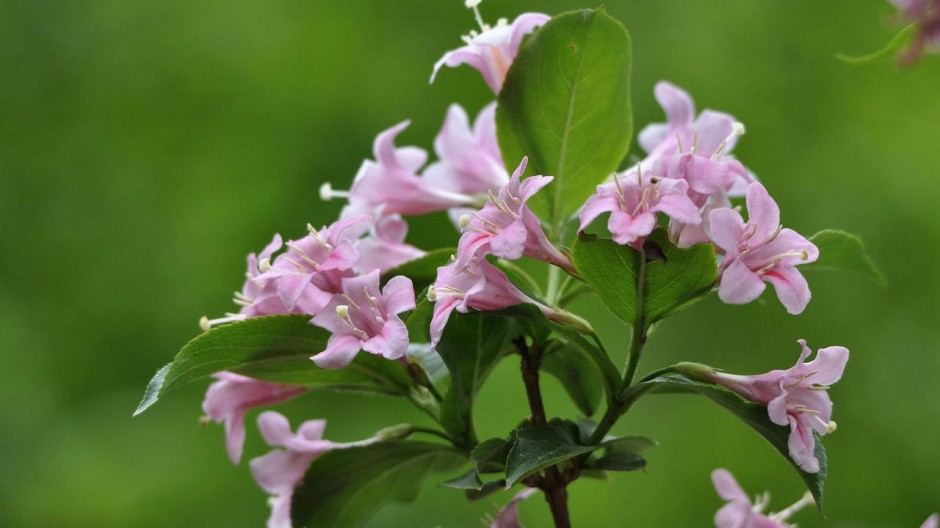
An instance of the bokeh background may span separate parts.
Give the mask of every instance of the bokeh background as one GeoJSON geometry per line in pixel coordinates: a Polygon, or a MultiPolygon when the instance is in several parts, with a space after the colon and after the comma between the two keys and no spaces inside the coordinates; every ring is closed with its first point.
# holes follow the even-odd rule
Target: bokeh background
{"type": "MultiPolygon", "coordinates": [[[[198,329],[197,318],[230,310],[230,293],[241,285],[245,253],[260,249],[276,231],[293,238],[334,218],[341,204],[320,202],[317,189],[326,180],[341,188],[351,179],[377,132],[408,117],[414,121],[401,141],[429,148],[449,103],[458,101],[474,113],[492,97],[473,70],[445,70],[433,87],[427,81],[433,62],[475,24],[460,0],[246,1],[6,0],[0,4],[0,354],[0,527],[68,527],[261,526],[268,515],[265,497],[243,466],[231,466],[224,453],[222,428],[198,426],[204,383],[180,391],[140,417],[130,418],[147,381],[198,329]]],[[[663,117],[652,96],[653,83],[666,78],[691,91],[700,106],[733,112],[749,129],[735,153],[760,176],[781,205],[785,224],[807,234],[830,226],[860,233],[891,282],[885,290],[855,274],[811,274],[814,299],[802,317],[790,317],[773,297],[745,307],[725,306],[712,297],[666,322],[653,337],[641,370],[692,359],[739,372],[760,372],[793,364],[801,336],[817,348],[840,343],[853,351],[844,379],[832,391],[840,430],[829,438],[828,522],[807,510],[794,519],[803,527],[912,527],[940,507],[940,404],[936,380],[940,372],[940,250],[940,98],[940,60],[933,57],[906,71],[888,61],[856,68],[834,60],[836,51],[865,53],[880,47],[891,37],[889,4],[880,0],[700,0],[633,2],[614,0],[606,7],[631,30],[634,44],[633,90],[637,129],[663,117]]],[[[658,438],[646,472],[615,475],[611,481],[578,481],[569,491],[576,526],[708,526],[720,503],[708,475],[717,466],[731,469],[750,493],[771,490],[778,510],[802,494],[799,479],[763,441],[726,413],[695,397],[664,396],[644,400],[616,431],[658,438]]],[[[333,440],[360,438],[394,421],[422,420],[401,401],[315,392],[283,407],[293,418],[326,417],[333,440]]],[[[459,492],[429,486],[415,505],[387,507],[369,525],[405,527],[472,526],[510,493],[468,505],[459,492]]],[[[504,435],[526,411],[515,359],[502,363],[481,395],[478,417],[482,437],[504,435]]],[[[490,21],[531,9],[554,13],[591,5],[577,0],[486,0],[481,9],[490,21]]],[[[410,240],[425,248],[452,244],[456,235],[439,215],[414,220],[410,240]]],[[[592,302],[572,307],[599,320],[610,347],[620,353],[628,331],[592,302]]],[[[548,526],[550,515],[540,500],[530,500],[521,507],[528,526],[548,526]]],[[[553,380],[545,382],[550,413],[574,416],[553,380]]],[[[266,451],[256,431],[249,430],[248,457],[266,451]]]]}

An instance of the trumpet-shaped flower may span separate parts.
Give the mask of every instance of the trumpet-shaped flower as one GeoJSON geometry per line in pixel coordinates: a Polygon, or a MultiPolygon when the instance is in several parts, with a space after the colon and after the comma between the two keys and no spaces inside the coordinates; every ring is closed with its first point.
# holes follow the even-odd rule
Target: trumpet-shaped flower
{"type": "Polygon", "coordinates": [[[478,70],[489,87],[496,93],[500,92],[508,71],[517,54],[525,36],[544,24],[551,18],[547,15],[538,13],[525,13],[518,16],[510,25],[506,19],[500,19],[495,27],[484,23],[477,8],[477,3],[467,3],[473,10],[480,28],[480,32],[473,31],[463,38],[466,46],[447,52],[435,65],[429,82],[433,82],[438,72],[443,66],[454,67],[466,64],[478,70]]]}
{"type": "Polygon", "coordinates": [[[462,194],[485,194],[506,184],[508,177],[497,142],[495,117],[496,102],[482,108],[471,129],[467,112],[458,104],[452,104],[448,110],[444,125],[434,141],[434,148],[439,160],[429,165],[423,172],[424,179],[434,187],[462,194]]]}
{"type": "Polygon", "coordinates": [[[524,528],[519,517],[519,504],[533,495],[538,491],[537,488],[525,488],[517,493],[499,512],[494,520],[490,524],[490,528],[524,528]]]}
{"type": "Polygon", "coordinates": [[[455,309],[461,313],[468,313],[470,308],[483,311],[501,310],[514,305],[528,302],[538,304],[512,284],[503,272],[488,262],[482,257],[474,255],[462,263],[460,257],[450,264],[438,268],[436,281],[428,290],[428,297],[435,305],[430,327],[431,345],[435,346],[440,339],[450,315],[455,309]]]}
{"type": "Polygon", "coordinates": [[[799,360],[794,366],[786,370],[774,370],[764,374],[748,376],[737,375],[715,372],[708,375],[709,379],[728,388],[749,400],[767,405],[769,417],[773,423],[783,426],[789,425],[791,431],[788,444],[791,459],[802,469],[809,473],[819,472],[819,463],[814,454],[815,442],[813,432],[824,435],[835,430],[835,423],[831,421],[833,404],[826,390],[840,379],[850,353],[845,347],[837,346],[820,349],[812,361],[804,362],[812,353],[803,340],[798,340],[802,350],[799,360]]]}
{"type": "Polygon", "coordinates": [[[332,334],[325,350],[310,358],[321,368],[341,368],[349,364],[360,350],[391,359],[397,359],[403,357],[409,344],[407,327],[397,314],[416,308],[412,280],[402,276],[393,277],[380,292],[379,285],[379,270],[374,270],[364,276],[342,278],[342,292],[334,295],[329,304],[312,319],[312,324],[329,330],[332,334]]]}
{"type": "Polygon", "coordinates": [[[286,386],[262,381],[228,372],[221,372],[214,375],[217,381],[210,385],[202,405],[204,412],[217,423],[224,422],[225,426],[227,451],[232,462],[238,464],[242,454],[245,436],[244,418],[247,411],[256,407],[276,404],[291,399],[304,392],[305,388],[286,386]]]}
{"type": "Polygon", "coordinates": [[[296,434],[292,433],[289,422],[286,417],[276,412],[268,411],[258,416],[258,427],[265,441],[272,447],[282,447],[250,461],[251,472],[259,486],[273,496],[271,502],[272,511],[267,523],[267,528],[291,528],[290,512],[292,495],[295,487],[299,484],[310,465],[316,458],[333,449],[354,447],[368,445],[378,440],[374,438],[352,443],[335,443],[323,439],[323,434],[326,424],[325,420],[314,420],[306,421],[298,427],[296,434]]]}
{"type": "Polygon", "coordinates": [[[359,257],[354,269],[360,273],[368,273],[374,270],[378,270],[382,273],[426,254],[426,252],[404,242],[408,227],[406,222],[398,215],[381,216],[376,220],[369,236],[359,241],[356,247],[359,253],[359,257]]]}
{"type": "Polygon", "coordinates": [[[464,233],[459,241],[457,260],[465,265],[468,259],[492,254],[512,261],[524,255],[574,271],[569,258],[551,244],[544,233],[537,217],[527,208],[526,201],[554,179],[549,176],[534,176],[521,180],[528,158],[524,158],[508,183],[495,194],[490,193],[490,201],[479,211],[469,216],[462,222],[464,233]]]}
{"type": "Polygon", "coordinates": [[[779,207],[760,183],[753,183],[748,187],[747,196],[748,220],[746,224],[738,212],[729,208],[718,209],[710,212],[710,239],[725,253],[719,268],[719,296],[722,301],[731,304],[745,304],[759,297],[765,288],[765,281],[773,285],[781,302],[791,314],[800,314],[809,302],[811,295],[807,282],[795,266],[816,261],[819,253],[816,246],[793,230],[780,227],[779,207]]]}
{"type": "Polygon", "coordinates": [[[657,213],[661,212],[678,221],[688,224],[701,224],[699,209],[688,196],[689,183],[683,179],[662,178],[638,167],[621,176],[615,175],[615,181],[597,186],[596,193],[589,197],[579,215],[580,230],[584,230],[592,221],[605,212],[610,212],[608,227],[616,243],[624,245],[636,243],[651,233],[657,225],[657,213]]]}
{"type": "Polygon", "coordinates": [[[713,471],[711,476],[713,484],[719,496],[728,502],[715,514],[714,521],[716,528],[790,528],[794,526],[786,522],[794,513],[813,502],[812,496],[808,493],[795,503],[782,511],[765,515],[763,512],[769,501],[769,495],[765,493],[753,503],[728,470],[718,468],[713,471]]]}

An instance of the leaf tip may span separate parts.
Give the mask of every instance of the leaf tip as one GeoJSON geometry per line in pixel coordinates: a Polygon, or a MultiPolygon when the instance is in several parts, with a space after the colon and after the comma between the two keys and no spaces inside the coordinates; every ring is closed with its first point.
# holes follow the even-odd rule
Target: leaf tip
{"type": "Polygon", "coordinates": [[[173,363],[168,363],[158,370],[149,382],[145,391],[144,396],[132,415],[134,417],[140,415],[158,401],[161,390],[171,367],[173,363]]]}

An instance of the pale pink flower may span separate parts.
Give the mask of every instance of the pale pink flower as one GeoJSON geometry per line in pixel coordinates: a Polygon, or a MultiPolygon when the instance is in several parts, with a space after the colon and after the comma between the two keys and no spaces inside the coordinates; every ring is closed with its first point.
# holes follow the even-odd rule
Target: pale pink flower
{"type": "Polygon", "coordinates": [[[469,0],[467,6],[473,8],[481,32],[473,31],[463,38],[466,46],[447,52],[435,65],[429,82],[433,82],[437,73],[443,66],[454,67],[466,64],[478,70],[494,93],[499,93],[504,82],[508,71],[517,54],[525,36],[544,24],[551,18],[547,15],[538,13],[525,13],[518,16],[510,25],[506,19],[500,19],[494,28],[483,22],[477,7],[479,1],[469,0]]]}
{"type": "Polygon", "coordinates": [[[515,495],[500,511],[497,516],[490,525],[490,528],[523,528],[519,516],[519,503],[529,498],[537,492],[537,488],[524,488],[515,495]]]}
{"type": "Polygon", "coordinates": [[[898,58],[902,64],[910,64],[917,60],[924,52],[933,53],[940,53],[940,0],[889,0],[895,7],[901,11],[901,15],[906,22],[916,24],[917,31],[909,48],[898,58]]]}
{"type": "Polygon", "coordinates": [[[928,518],[923,524],[920,528],[938,528],[938,522],[940,522],[940,517],[935,513],[928,518]]]}
{"type": "Polygon", "coordinates": [[[227,451],[232,462],[237,464],[241,458],[245,436],[244,418],[247,411],[256,407],[277,404],[295,397],[306,390],[301,387],[292,387],[262,381],[228,372],[219,372],[213,376],[218,380],[210,385],[202,405],[204,412],[217,423],[225,422],[226,442],[227,451]]]}
{"type": "Polygon", "coordinates": [[[354,269],[363,275],[377,269],[383,273],[404,263],[424,256],[426,252],[404,242],[408,227],[406,222],[398,215],[390,215],[377,218],[369,236],[360,240],[356,247],[359,257],[354,269]]]}
{"type": "Polygon", "coordinates": [[[335,443],[323,439],[323,434],[326,424],[325,420],[308,420],[298,427],[296,434],[292,433],[288,419],[277,412],[267,411],[258,416],[258,427],[265,441],[272,447],[282,447],[250,461],[250,469],[256,481],[261,488],[273,496],[270,502],[272,511],[267,523],[267,528],[291,528],[290,512],[292,495],[296,486],[301,482],[311,463],[321,455],[333,449],[354,447],[368,445],[378,440],[374,438],[352,443],[335,443]]]}
{"type": "Polygon", "coordinates": [[[813,353],[802,339],[798,341],[802,348],[800,358],[794,366],[786,370],[774,370],[764,374],[748,376],[737,375],[714,372],[708,375],[709,379],[728,388],[749,400],[767,405],[769,417],[773,423],[783,426],[789,425],[791,430],[788,445],[791,459],[805,472],[814,473],[819,472],[819,463],[814,454],[815,442],[813,431],[823,436],[835,430],[835,424],[831,419],[833,405],[826,390],[840,379],[849,356],[849,351],[844,347],[836,346],[820,349],[813,361],[803,362],[813,353]]]}
{"type": "Polygon", "coordinates": [[[254,280],[259,281],[275,281],[277,294],[288,309],[292,310],[302,296],[309,295],[316,301],[308,313],[317,313],[330,298],[333,292],[323,283],[313,284],[314,279],[319,273],[350,270],[357,262],[359,254],[356,248],[356,241],[370,228],[372,221],[370,217],[364,215],[341,219],[319,230],[308,225],[309,234],[301,239],[287,242],[288,250],[277,256],[272,263],[265,264],[269,268],[254,280]]]}
{"type": "Polygon", "coordinates": [[[718,468],[713,471],[711,476],[713,484],[719,496],[728,502],[715,514],[714,521],[716,528],[790,528],[794,526],[786,522],[792,514],[813,502],[812,496],[807,493],[798,502],[779,512],[766,514],[762,513],[769,503],[769,495],[765,493],[753,503],[728,470],[718,468]]]}
{"type": "Polygon", "coordinates": [[[467,112],[458,104],[450,105],[443,127],[435,139],[434,148],[439,160],[431,164],[424,170],[423,175],[428,184],[436,188],[463,194],[485,194],[506,184],[508,177],[497,142],[495,117],[496,102],[482,108],[471,129],[467,112]]]}
{"type": "Polygon", "coordinates": [[[451,313],[455,309],[461,313],[468,313],[471,308],[483,311],[492,311],[501,310],[514,305],[524,303],[538,304],[513,285],[503,272],[481,257],[473,256],[462,263],[459,258],[450,264],[438,268],[436,282],[429,288],[428,297],[435,305],[430,327],[431,345],[435,346],[441,337],[451,313]]]}
{"type": "Polygon", "coordinates": [[[511,260],[519,259],[523,255],[574,271],[570,259],[549,242],[537,217],[528,209],[526,202],[554,179],[549,176],[534,176],[520,180],[527,164],[527,158],[524,158],[507,184],[499,189],[497,194],[490,193],[490,199],[481,210],[466,217],[462,223],[464,233],[459,241],[457,260],[465,265],[468,258],[482,257],[488,254],[511,260]]]}
{"type": "Polygon", "coordinates": [[[333,190],[328,185],[321,188],[321,198],[329,199],[335,196],[349,198],[349,204],[343,213],[343,217],[365,214],[375,215],[378,208],[385,215],[395,214],[416,215],[474,204],[475,197],[434,186],[435,182],[423,178],[417,174],[427,161],[427,151],[416,147],[396,147],[395,139],[411,122],[405,121],[377,135],[373,147],[375,159],[364,161],[354,179],[351,189],[347,192],[333,190]]]}
{"type": "Polygon", "coordinates": [[[722,301],[731,304],[743,304],[755,300],[765,289],[765,281],[773,285],[781,302],[791,314],[800,314],[809,302],[811,295],[807,282],[795,266],[815,261],[819,254],[817,247],[801,235],[792,230],[780,226],[779,208],[761,184],[753,183],[748,188],[746,201],[748,212],[748,220],[746,224],[738,212],[729,208],[717,209],[710,213],[709,238],[725,253],[719,267],[719,296],[722,301]]]}
{"type": "Polygon", "coordinates": [[[411,280],[402,276],[393,277],[380,292],[379,285],[379,271],[375,270],[365,276],[342,278],[342,292],[335,295],[327,306],[311,320],[312,324],[329,330],[332,334],[325,350],[310,358],[321,368],[341,368],[349,364],[360,350],[391,359],[402,358],[409,344],[407,327],[397,314],[415,308],[415,296],[411,280]]]}
{"type": "Polygon", "coordinates": [[[622,245],[639,243],[654,230],[657,224],[657,213],[661,212],[679,221],[689,224],[702,223],[698,208],[688,196],[689,183],[682,179],[665,178],[638,167],[622,175],[615,175],[614,182],[598,185],[594,194],[588,198],[579,214],[580,230],[584,230],[590,223],[603,213],[609,212],[608,228],[615,242],[622,245]]]}

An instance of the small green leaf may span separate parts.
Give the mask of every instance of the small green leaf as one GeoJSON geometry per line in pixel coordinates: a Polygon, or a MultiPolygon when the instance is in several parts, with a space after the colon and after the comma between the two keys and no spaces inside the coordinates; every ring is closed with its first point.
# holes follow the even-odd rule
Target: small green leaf
{"type": "Polygon", "coordinates": [[[151,381],[135,414],[139,414],[155,403],[160,397],[185,384],[205,378],[216,372],[228,371],[272,382],[311,387],[329,387],[397,393],[403,393],[410,384],[410,380],[400,364],[362,352],[349,367],[342,369],[321,369],[308,359],[325,349],[329,336],[329,331],[309,324],[309,315],[275,315],[255,318],[216,327],[198,336],[185,345],[170,364],[161,368],[151,381]]]}
{"type": "Polygon", "coordinates": [[[534,173],[555,176],[555,181],[539,196],[548,202],[544,207],[553,226],[560,226],[613,171],[627,154],[632,135],[632,113],[629,90],[631,59],[630,37],[622,25],[603,11],[587,9],[556,15],[531,37],[514,60],[498,98],[497,123],[498,138],[504,159],[512,172],[525,154],[534,173]]]}
{"type": "Polygon", "coordinates": [[[836,57],[846,63],[856,65],[871,63],[893,55],[898,51],[908,45],[917,33],[917,23],[912,23],[900,30],[889,42],[886,46],[879,50],[869,54],[861,56],[851,56],[841,53],[837,53],[836,57]]]}
{"type": "Polygon", "coordinates": [[[437,269],[442,266],[449,264],[451,257],[457,251],[453,248],[443,248],[431,251],[419,258],[405,263],[397,267],[387,271],[382,276],[383,281],[399,275],[404,276],[412,280],[416,292],[426,288],[436,280],[437,273],[437,269]]]}
{"type": "Polygon", "coordinates": [[[434,307],[434,303],[427,301],[426,290],[416,297],[417,301],[416,308],[409,313],[405,320],[406,326],[408,330],[410,343],[430,343],[430,323],[433,316],[434,307]]]}
{"type": "Polygon", "coordinates": [[[472,501],[478,500],[500,491],[506,489],[506,484],[505,480],[496,480],[498,481],[484,482],[480,490],[467,490],[466,493],[467,498],[472,501]]]}
{"type": "MultiPolygon", "coordinates": [[[[644,322],[648,325],[684,309],[709,294],[717,278],[717,265],[713,246],[709,244],[698,244],[686,249],[679,249],[669,241],[668,236],[664,230],[658,229],[649,236],[646,243],[649,253],[655,250],[659,258],[647,261],[646,266],[645,298],[643,302],[644,322]]],[[[610,240],[587,236],[578,237],[572,249],[572,259],[579,273],[613,314],[629,324],[635,323],[638,303],[637,285],[641,254],[629,246],[622,246],[610,240]]]]}
{"type": "Polygon", "coordinates": [[[507,440],[499,438],[491,438],[480,443],[471,453],[470,458],[476,469],[480,474],[487,473],[503,472],[506,466],[506,462],[511,445],[507,440]]]}
{"type": "Polygon", "coordinates": [[[620,452],[635,453],[640,453],[651,447],[657,446],[657,442],[644,436],[626,436],[619,437],[605,441],[602,445],[608,453],[620,452]]]}
{"type": "Polygon", "coordinates": [[[511,325],[507,319],[479,313],[463,314],[455,312],[451,317],[436,348],[450,372],[451,378],[451,385],[441,404],[441,424],[451,435],[463,440],[468,447],[476,444],[472,413],[474,400],[485,379],[491,370],[503,356],[508,347],[511,325]]]}
{"type": "Polygon", "coordinates": [[[300,486],[295,489],[292,500],[291,517],[294,526],[345,527],[361,525],[387,502],[411,502],[416,498],[426,477],[431,474],[453,471],[466,462],[466,454],[449,447],[433,443],[397,441],[380,443],[362,447],[331,450],[313,461],[300,486]]]}
{"type": "Polygon", "coordinates": [[[847,270],[861,273],[882,286],[887,286],[887,281],[884,275],[874,263],[866,251],[862,241],[859,237],[841,230],[828,229],[818,232],[809,239],[819,248],[819,257],[815,262],[801,266],[801,269],[814,270],[847,270]]]}
{"type": "Polygon", "coordinates": [[[590,460],[585,464],[586,468],[605,471],[632,471],[645,468],[646,464],[646,460],[643,456],[633,453],[617,451],[596,459],[590,460]]]}
{"type": "Polygon", "coordinates": [[[819,473],[808,473],[799,468],[789,456],[788,440],[790,433],[790,427],[777,425],[770,420],[766,406],[743,399],[739,395],[720,386],[693,380],[677,373],[670,373],[641,383],[629,389],[625,397],[632,397],[647,391],[681,392],[701,394],[730,411],[765,439],[787,460],[800,476],[813,496],[820,511],[822,513],[824,480],[826,476],[827,464],[825,450],[817,435],[815,439],[815,456],[819,461],[820,469],[819,473]]]}
{"type": "Polygon", "coordinates": [[[441,486],[442,486],[454,489],[471,490],[480,491],[483,487],[483,483],[476,468],[472,468],[460,476],[442,483],[441,486]]]}
{"type": "Polygon", "coordinates": [[[563,346],[555,348],[543,357],[541,368],[556,378],[560,382],[580,411],[589,417],[596,412],[603,393],[603,387],[598,382],[599,373],[590,356],[580,348],[572,346],[563,346]]]}
{"type": "Polygon", "coordinates": [[[521,480],[552,465],[560,463],[579,455],[593,451],[597,447],[580,445],[576,442],[577,428],[576,424],[570,424],[574,429],[574,435],[566,427],[554,422],[542,427],[532,426],[518,430],[517,437],[507,459],[506,476],[506,488],[511,487],[521,480]]]}

